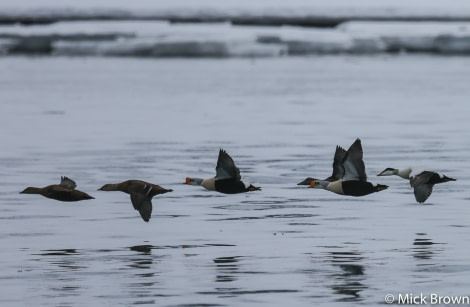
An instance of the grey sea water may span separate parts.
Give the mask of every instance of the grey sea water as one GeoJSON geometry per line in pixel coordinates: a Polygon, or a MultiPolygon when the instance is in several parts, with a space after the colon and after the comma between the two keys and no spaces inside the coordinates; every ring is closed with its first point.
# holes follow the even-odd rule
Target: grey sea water
{"type": "Polygon", "coordinates": [[[0,302],[6,306],[125,306],[137,304],[167,306],[268,306],[355,305],[378,306],[389,293],[397,300],[400,294],[454,296],[469,296],[469,185],[470,115],[469,58],[420,55],[394,55],[360,56],[337,55],[264,59],[155,59],[64,57],[0,57],[0,221],[0,302]],[[324,178],[330,175],[335,146],[349,147],[358,136],[362,140],[368,180],[389,185],[389,190],[359,198],[347,197],[295,185],[308,176],[324,178]],[[219,148],[224,148],[233,157],[245,180],[262,187],[262,191],[238,195],[225,195],[182,184],[187,176],[207,178],[213,176],[219,148]],[[125,193],[95,191],[104,184],[134,178],[152,182],[175,191],[154,198],[153,216],[149,223],[143,222],[125,193]],[[416,203],[408,182],[397,177],[374,176],[387,167],[404,167],[413,165],[431,168],[459,180],[435,186],[430,199],[423,205],[416,203]],[[75,203],[62,203],[35,195],[17,194],[27,186],[45,186],[57,182],[65,175],[75,180],[79,188],[97,199],[75,203]]]}

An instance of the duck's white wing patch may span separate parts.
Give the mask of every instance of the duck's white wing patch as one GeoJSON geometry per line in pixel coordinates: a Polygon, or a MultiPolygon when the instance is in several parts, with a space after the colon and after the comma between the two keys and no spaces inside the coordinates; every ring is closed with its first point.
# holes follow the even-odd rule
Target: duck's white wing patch
{"type": "Polygon", "coordinates": [[[361,142],[358,138],[350,147],[346,153],[344,157],[342,165],[344,169],[343,181],[354,180],[367,181],[367,178],[365,170],[365,165],[363,161],[363,152],[361,142]]]}
{"type": "Polygon", "coordinates": [[[236,178],[234,179],[240,180],[241,178],[239,169],[236,166],[232,158],[222,149],[220,149],[216,168],[216,174],[215,178],[216,180],[223,179],[236,178]]]}
{"type": "Polygon", "coordinates": [[[414,187],[414,192],[415,198],[417,202],[422,203],[426,201],[430,196],[432,192],[433,188],[433,185],[431,184],[422,184],[414,187]]]}

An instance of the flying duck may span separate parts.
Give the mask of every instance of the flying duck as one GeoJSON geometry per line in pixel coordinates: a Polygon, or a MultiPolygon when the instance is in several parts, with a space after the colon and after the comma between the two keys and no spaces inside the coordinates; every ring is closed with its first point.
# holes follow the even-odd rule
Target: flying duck
{"type": "Polygon", "coordinates": [[[443,174],[428,170],[418,171],[414,170],[410,167],[402,169],[387,168],[376,176],[389,176],[396,175],[400,177],[405,179],[409,179],[410,185],[414,190],[415,200],[420,203],[424,203],[430,196],[432,192],[434,184],[436,184],[451,181],[456,181],[456,179],[450,178],[443,174]]]}
{"type": "MultiPolygon", "coordinates": [[[[333,162],[333,171],[331,176],[323,180],[324,181],[332,182],[342,178],[341,177],[344,171],[341,165],[343,159],[346,153],[346,150],[339,146],[336,146],[336,149],[333,162]]],[[[310,185],[312,181],[317,180],[319,179],[308,177],[303,181],[297,184],[300,185],[310,185]]]]}
{"type": "Polygon", "coordinates": [[[26,194],[39,194],[47,198],[54,199],[60,201],[68,202],[72,202],[90,199],[94,199],[95,198],[84,192],[75,189],[77,185],[74,181],[68,178],[62,175],[60,184],[56,184],[47,186],[42,188],[32,187],[28,187],[19,193],[26,194]]]}
{"type": "Polygon", "coordinates": [[[106,184],[102,186],[99,190],[104,191],[120,191],[125,193],[130,194],[131,201],[135,210],[138,210],[143,220],[146,222],[150,221],[152,210],[152,201],[153,196],[174,191],[170,189],[165,189],[157,185],[149,183],[144,181],[138,180],[128,180],[120,183],[112,184],[106,184]]]}
{"type": "MultiPolygon", "coordinates": [[[[333,175],[324,180],[320,180],[314,179],[310,181],[309,188],[316,188],[325,189],[334,193],[342,195],[357,196],[362,196],[387,189],[389,186],[368,182],[365,170],[365,165],[363,161],[363,152],[360,138],[356,140],[345,153],[340,152],[342,148],[338,146],[335,155],[333,166],[333,175]],[[338,155],[338,160],[343,156],[341,160],[337,162],[337,153],[338,155]]],[[[306,181],[299,183],[302,184],[306,181]]]]}
{"type": "Polygon", "coordinates": [[[221,149],[220,148],[216,168],[216,176],[208,179],[194,178],[186,178],[184,184],[195,185],[200,185],[209,190],[216,191],[226,194],[234,194],[252,191],[261,190],[261,187],[256,187],[248,183],[241,181],[240,170],[236,166],[233,160],[225,150],[221,149]]]}

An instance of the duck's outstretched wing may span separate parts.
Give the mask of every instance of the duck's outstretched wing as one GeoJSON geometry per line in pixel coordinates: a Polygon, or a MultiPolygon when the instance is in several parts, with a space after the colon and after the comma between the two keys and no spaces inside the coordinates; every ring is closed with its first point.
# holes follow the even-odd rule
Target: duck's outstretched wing
{"type": "Polygon", "coordinates": [[[216,174],[215,178],[216,180],[233,178],[231,179],[241,180],[241,177],[239,169],[236,166],[232,158],[222,149],[220,149],[216,168],[216,174]]]}
{"type": "Polygon", "coordinates": [[[344,181],[351,180],[367,181],[367,178],[365,170],[365,165],[363,161],[363,152],[360,138],[359,140],[358,138],[350,147],[345,154],[343,159],[341,165],[344,171],[343,177],[342,178],[344,181]]]}
{"type": "Polygon", "coordinates": [[[432,176],[435,175],[435,172],[425,170],[415,175],[410,177],[410,187],[414,188],[414,192],[415,198],[417,202],[422,203],[426,201],[430,196],[432,192],[434,184],[428,183],[432,176]]]}
{"type": "Polygon", "coordinates": [[[415,187],[419,185],[427,184],[432,176],[436,173],[432,171],[427,171],[425,170],[410,177],[410,186],[414,188],[415,187]]]}
{"type": "Polygon", "coordinates": [[[325,180],[330,181],[334,181],[338,180],[342,178],[344,174],[344,169],[342,166],[342,162],[344,158],[346,153],[345,149],[339,146],[336,146],[336,150],[335,153],[332,167],[333,167],[332,175],[328,178],[325,180]]]}
{"type": "Polygon", "coordinates": [[[422,184],[414,186],[414,192],[415,198],[417,202],[422,203],[426,201],[430,196],[432,192],[433,188],[433,184],[422,184]]]}
{"type": "Polygon", "coordinates": [[[74,181],[69,178],[65,176],[62,176],[61,179],[61,181],[59,185],[66,188],[71,189],[75,189],[77,185],[76,184],[74,181]]]}
{"type": "Polygon", "coordinates": [[[139,193],[131,193],[130,195],[131,201],[135,210],[138,210],[142,218],[146,223],[150,220],[152,212],[152,201],[151,203],[152,198],[139,193]]]}

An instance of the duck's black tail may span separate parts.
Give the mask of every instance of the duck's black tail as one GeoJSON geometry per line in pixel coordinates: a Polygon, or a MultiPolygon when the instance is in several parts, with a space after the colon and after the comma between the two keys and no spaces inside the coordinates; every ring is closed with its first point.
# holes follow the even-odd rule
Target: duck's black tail
{"type": "Polygon", "coordinates": [[[442,180],[441,182],[456,181],[456,179],[448,177],[444,175],[443,176],[442,180]]]}
{"type": "Polygon", "coordinates": [[[256,187],[250,184],[250,185],[247,189],[247,191],[254,191],[261,190],[261,187],[256,187]]]}

